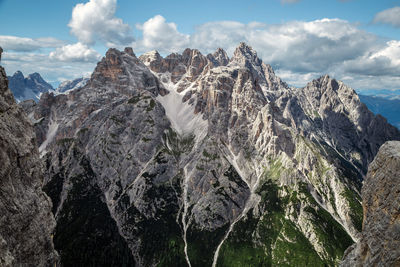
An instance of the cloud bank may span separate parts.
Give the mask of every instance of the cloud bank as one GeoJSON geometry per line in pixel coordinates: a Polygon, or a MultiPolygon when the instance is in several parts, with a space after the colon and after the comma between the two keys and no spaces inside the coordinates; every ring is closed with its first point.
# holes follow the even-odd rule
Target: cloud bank
{"type": "Polygon", "coordinates": [[[34,39],[30,38],[19,37],[13,36],[6,36],[2,35],[4,36],[0,36],[0,45],[3,49],[13,51],[26,52],[30,52],[39,50],[43,48],[53,48],[58,47],[66,43],[65,42],[52,37],[38,38],[34,39]]]}
{"type": "Polygon", "coordinates": [[[57,49],[49,54],[49,58],[53,60],[56,60],[70,62],[97,62],[101,57],[99,53],[93,49],[88,47],[88,46],[79,42],[78,43],[64,46],[57,49]]]}
{"type": "Polygon", "coordinates": [[[142,53],[155,49],[162,53],[179,52],[188,47],[196,48],[205,53],[210,53],[219,47],[224,48],[231,55],[239,42],[243,41],[248,43],[256,50],[263,61],[272,65],[283,78],[293,85],[302,86],[308,81],[326,73],[349,82],[352,86],[361,87],[373,87],[378,88],[385,84],[385,88],[394,87],[399,85],[394,83],[388,87],[388,81],[397,81],[400,73],[400,42],[395,40],[387,42],[372,34],[360,29],[358,25],[339,19],[323,19],[306,22],[302,21],[293,21],[281,24],[271,25],[255,22],[246,24],[234,21],[209,22],[198,26],[191,35],[180,33],[176,24],[167,21],[160,15],[156,15],[136,28],[142,31],[143,39],[131,43],[137,53],[142,53]]]}
{"type": "MultiPolygon", "coordinates": [[[[0,36],[0,44],[6,51],[3,57],[3,64],[13,69],[31,66],[32,71],[43,71],[53,77],[60,74],[57,64],[63,68],[63,78],[76,78],[80,68],[82,74],[93,70],[95,64],[101,57],[93,46],[117,47],[132,46],[137,54],[156,49],[164,55],[174,52],[182,52],[186,47],[196,48],[205,54],[213,52],[220,47],[226,50],[231,56],[239,42],[246,42],[256,50],[265,63],[271,64],[279,75],[289,83],[296,86],[303,86],[310,80],[326,73],[343,80],[358,89],[376,88],[384,88],[388,89],[399,88],[400,80],[400,41],[396,40],[389,41],[361,29],[359,25],[340,19],[324,19],[309,21],[293,21],[277,24],[267,24],[259,22],[243,23],[236,21],[219,21],[209,22],[196,26],[191,34],[180,32],[177,24],[172,21],[168,21],[161,15],[156,15],[141,23],[135,24],[135,30],[141,37],[135,40],[130,26],[115,16],[118,0],[90,0],[89,2],[78,4],[74,7],[69,25],[71,32],[78,40],[76,44],[69,44],[51,37],[34,39],[11,36],[0,36]],[[51,52],[46,55],[43,50],[53,48],[51,52]],[[38,60],[28,60],[29,56],[38,60]]],[[[387,23],[400,27],[400,6],[377,13],[374,19],[374,23],[387,23]]],[[[298,2],[294,0],[285,0],[285,2],[298,2]]]]}

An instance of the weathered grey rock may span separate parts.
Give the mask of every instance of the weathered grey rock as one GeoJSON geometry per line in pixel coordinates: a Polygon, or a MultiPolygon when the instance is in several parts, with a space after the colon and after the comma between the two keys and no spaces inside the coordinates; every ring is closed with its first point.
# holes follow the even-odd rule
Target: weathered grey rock
{"type": "Polygon", "coordinates": [[[43,178],[43,166],[38,153],[33,127],[22,109],[17,105],[11,92],[8,88],[8,83],[4,69],[0,66],[0,160],[1,164],[0,175],[0,266],[53,266],[57,263],[58,255],[53,246],[52,236],[55,225],[55,221],[51,211],[51,201],[42,190],[43,178]]]}
{"type": "Polygon", "coordinates": [[[368,164],[385,140],[400,139],[400,133],[381,117],[375,116],[364,107],[352,89],[326,76],[312,82],[304,88],[291,88],[277,77],[271,67],[263,63],[252,48],[242,42],[229,62],[224,50],[217,50],[213,55],[205,57],[198,50],[187,49],[181,54],[172,54],[164,58],[155,51],[136,57],[130,48],[122,52],[111,48],[96,68],[86,86],[64,95],[44,94],[37,105],[23,104],[35,126],[41,153],[46,161],[47,169],[45,187],[55,204],[54,212],[59,226],[55,235],[56,247],[60,249],[63,261],[70,264],[86,261],[87,257],[72,254],[71,249],[77,237],[81,248],[91,248],[93,240],[103,240],[96,251],[90,251],[91,259],[96,259],[98,264],[125,264],[134,262],[141,267],[162,264],[205,266],[214,264],[231,265],[232,260],[243,265],[267,265],[292,264],[337,265],[341,260],[344,250],[358,238],[362,217],[359,189],[368,164]],[[92,218],[104,218],[111,227],[106,229],[100,223],[89,229],[79,227],[93,224],[92,218]],[[87,203],[97,203],[102,209],[82,208],[87,203]],[[78,230],[71,233],[65,227],[71,224],[78,230]],[[121,251],[112,255],[106,253],[111,250],[121,251]],[[91,239],[79,239],[86,233],[91,239]],[[252,253],[251,257],[242,257],[243,253],[252,253]]]}
{"type": "Polygon", "coordinates": [[[364,214],[363,227],[360,240],[346,251],[344,259],[341,266],[399,266],[400,264],[400,194],[400,142],[391,141],[384,144],[380,149],[374,160],[369,166],[368,174],[364,182],[362,193],[364,214]]]}
{"type": "Polygon", "coordinates": [[[207,57],[214,65],[215,67],[220,66],[226,66],[229,62],[229,58],[226,52],[222,48],[218,48],[213,54],[208,54],[207,57]]]}

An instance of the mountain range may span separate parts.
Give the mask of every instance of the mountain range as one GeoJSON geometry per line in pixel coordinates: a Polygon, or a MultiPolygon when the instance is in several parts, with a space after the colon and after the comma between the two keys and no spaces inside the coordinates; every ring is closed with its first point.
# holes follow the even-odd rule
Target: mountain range
{"type": "MultiPolygon", "coordinates": [[[[47,92],[54,92],[55,94],[66,93],[72,90],[78,89],[86,85],[90,78],[77,78],[73,80],[68,80],[64,81],[55,89],[49,84],[37,73],[30,74],[26,79],[19,70],[14,75],[8,78],[10,82],[9,83],[10,88],[18,102],[31,99],[38,102],[41,94],[47,92]]],[[[398,91],[384,90],[364,90],[358,94],[361,101],[366,104],[369,109],[375,114],[380,114],[389,120],[388,122],[400,129],[400,94],[398,91]]],[[[214,59],[210,58],[208,59],[212,60],[214,59]]]]}
{"type": "Polygon", "coordinates": [[[71,81],[67,80],[63,82],[55,89],[48,83],[43,79],[39,73],[33,73],[25,77],[21,71],[17,71],[12,76],[8,76],[9,85],[10,89],[14,96],[17,102],[33,99],[36,103],[39,101],[41,94],[48,92],[52,92],[56,94],[64,93],[68,93],[68,91],[77,89],[83,87],[89,79],[87,78],[78,78],[71,81]]]}
{"type": "Polygon", "coordinates": [[[44,165],[43,189],[52,201],[56,226],[53,240],[63,265],[130,266],[262,266],[289,265],[308,266],[339,265],[346,249],[361,237],[363,210],[361,204],[360,189],[370,163],[383,143],[389,140],[400,140],[400,132],[381,116],[373,114],[350,87],[326,75],[312,81],[302,88],[292,88],[276,76],[271,66],[262,62],[251,47],[241,42],[230,59],[222,48],[203,56],[197,49],[187,49],[181,54],[174,53],[165,57],[154,51],[136,57],[131,48],[123,50],[109,49],[85,85],[66,94],[43,93],[38,103],[30,101],[20,103],[34,126],[39,153],[44,165]]]}
{"type": "Polygon", "coordinates": [[[376,114],[380,114],[387,118],[388,122],[400,129],[400,96],[387,96],[363,95],[359,95],[361,101],[366,104],[369,109],[376,114]]]}
{"type": "Polygon", "coordinates": [[[29,74],[26,78],[21,71],[16,71],[13,76],[8,76],[9,85],[10,89],[14,95],[15,99],[19,102],[28,99],[33,99],[37,102],[40,98],[41,94],[50,91],[54,90],[52,86],[43,79],[39,73],[35,73],[29,74]]]}

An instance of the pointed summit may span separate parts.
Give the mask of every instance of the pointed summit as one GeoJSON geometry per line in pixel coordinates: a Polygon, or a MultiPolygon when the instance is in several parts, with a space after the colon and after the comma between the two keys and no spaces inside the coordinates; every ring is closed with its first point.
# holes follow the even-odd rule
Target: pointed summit
{"type": "Polygon", "coordinates": [[[311,83],[315,85],[319,88],[325,88],[326,90],[330,89],[329,90],[337,91],[339,87],[339,82],[336,80],[332,78],[327,74],[324,75],[313,81],[311,83]]]}
{"type": "Polygon", "coordinates": [[[133,51],[132,47],[126,47],[124,50],[124,52],[131,56],[136,57],[136,56],[133,51]]]}
{"type": "Polygon", "coordinates": [[[262,61],[258,58],[257,53],[252,47],[243,42],[241,42],[237,48],[235,50],[234,55],[231,60],[231,62],[237,63],[237,64],[248,67],[250,63],[251,64],[258,66],[262,64],[262,61]]]}
{"type": "Polygon", "coordinates": [[[221,48],[217,48],[217,50],[212,54],[208,54],[207,57],[214,65],[215,66],[226,66],[229,62],[229,58],[226,52],[226,51],[221,48]]]}
{"type": "Polygon", "coordinates": [[[24,78],[24,76],[22,72],[18,70],[18,71],[15,72],[12,77],[15,78],[25,79],[24,78]]]}
{"type": "Polygon", "coordinates": [[[162,58],[158,51],[157,50],[154,50],[147,52],[141,55],[139,58],[146,66],[150,66],[155,64],[159,64],[161,62],[162,58]]]}

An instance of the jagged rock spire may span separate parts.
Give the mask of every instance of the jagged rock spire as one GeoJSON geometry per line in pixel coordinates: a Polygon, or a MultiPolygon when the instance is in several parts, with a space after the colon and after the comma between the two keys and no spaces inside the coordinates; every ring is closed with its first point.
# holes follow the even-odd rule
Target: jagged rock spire
{"type": "Polygon", "coordinates": [[[249,64],[260,65],[262,64],[262,61],[258,58],[257,53],[256,51],[252,49],[252,47],[243,42],[241,42],[237,48],[235,50],[234,55],[231,60],[231,62],[245,66],[248,66],[249,64]]]}
{"type": "Polygon", "coordinates": [[[226,51],[221,48],[217,48],[217,50],[212,54],[208,54],[207,57],[214,65],[215,66],[226,66],[229,62],[229,58],[226,52],[226,51]]]}

